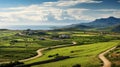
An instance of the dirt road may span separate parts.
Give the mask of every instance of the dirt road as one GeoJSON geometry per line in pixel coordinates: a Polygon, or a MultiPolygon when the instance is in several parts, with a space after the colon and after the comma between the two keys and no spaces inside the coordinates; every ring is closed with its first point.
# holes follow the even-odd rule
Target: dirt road
{"type": "Polygon", "coordinates": [[[63,47],[72,46],[72,44],[70,45],[59,45],[50,47],[44,48],[42,48],[36,51],[37,53],[37,55],[33,57],[26,59],[20,60],[18,61],[23,62],[37,58],[43,55],[42,52],[42,51],[46,50],[50,48],[51,49],[63,47]]]}
{"type": "Polygon", "coordinates": [[[99,53],[99,57],[103,62],[103,66],[101,67],[111,67],[111,63],[104,55],[110,51],[116,48],[117,47],[114,47],[110,49],[100,54],[99,53]]]}
{"type": "MultiPolygon", "coordinates": [[[[50,48],[51,49],[64,47],[73,46],[75,44],[70,44],[68,45],[60,45],[48,47],[45,48],[41,48],[36,51],[37,53],[37,55],[33,57],[21,60],[18,61],[23,62],[31,60],[42,56],[43,55],[42,52],[43,51],[50,48]]],[[[0,64],[6,63],[10,63],[8,61],[6,62],[0,62],[0,64]]]]}

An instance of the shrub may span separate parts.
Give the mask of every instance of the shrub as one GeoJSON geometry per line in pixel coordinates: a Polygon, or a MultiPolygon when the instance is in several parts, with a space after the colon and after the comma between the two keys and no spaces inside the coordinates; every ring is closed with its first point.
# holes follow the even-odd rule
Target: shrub
{"type": "Polygon", "coordinates": [[[116,67],[116,64],[113,63],[111,67],[116,67]]]}
{"type": "Polygon", "coordinates": [[[25,64],[23,63],[18,61],[14,61],[14,62],[7,63],[5,64],[1,64],[0,67],[15,67],[16,65],[25,64]]]}
{"type": "Polygon", "coordinates": [[[59,56],[58,52],[55,56],[59,56]]]}
{"type": "Polygon", "coordinates": [[[48,56],[49,58],[54,56],[51,55],[48,56]]]}
{"type": "Polygon", "coordinates": [[[53,59],[57,60],[61,60],[66,59],[71,57],[69,56],[57,56],[53,59]]]}
{"type": "Polygon", "coordinates": [[[74,51],[70,51],[70,53],[74,53],[74,51]]]}
{"type": "Polygon", "coordinates": [[[81,65],[80,64],[76,64],[71,67],[81,67],[81,65]]]}
{"type": "Polygon", "coordinates": [[[120,46],[119,44],[117,47],[118,49],[120,46]]]}

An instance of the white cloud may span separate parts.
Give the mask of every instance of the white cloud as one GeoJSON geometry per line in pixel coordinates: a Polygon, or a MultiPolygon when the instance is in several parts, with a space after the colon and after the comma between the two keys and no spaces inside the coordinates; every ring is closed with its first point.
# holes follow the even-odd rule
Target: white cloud
{"type": "Polygon", "coordinates": [[[9,8],[5,9],[7,8],[1,8],[0,10],[10,10],[8,11],[13,10],[11,11],[18,10],[22,10],[26,8],[27,7],[16,7],[18,8],[14,7],[9,8]]]}
{"type": "Polygon", "coordinates": [[[89,17],[88,19],[88,16],[84,15],[83,14],[84,10],[85,11],[89,9],[83,9],[71,8],[73,9],[68,9],[66,10],[69,16],[71,16],[70,19],[71,17],[75,19],[73,20],[84,20],[82,19],[88,20],[93,19],[89,17]]]}
{"type": "Polygon", "coordinates": [[[84,3],[101,3],[103,1],[99,1],[89,0],[60,0],[56,2],[45,2],[41,5],[49,7],[50,6],[55,6],[59,7],[68,6],[73,6],[77,4],[84,3]]]}
{"type": "Polygon", "coordinates": [[[0,22],[13,22],[11,23],[16,22],[27,22],[25,23],[30,22],[34,22],[32,23],[39,22],[52,22],[52,20],[54,21],[55,19],[56,21],[63,20],[94,20],[96,18],[102,17],[115,16],[120,17],[119,14],[120,16],[120,10],[112,9],[104,9],[94,10],[79,8],[69,8],[63,9],[65,8],[48,7],[43,6],[39,5],[30,5],[32,6],[20,7],[15,8],[17,9],[13,8],[7,8],[5,9],[4,7],[4,10],[7,10],[7,12],[0,12],[0,22]],[[103,13],[104,14],[99,13],[98,16],[96,13],[96,16],[94,16],[88,15],[83,13],[87,11],[95,12],[93,11],[106,12],[110,11],[113,12],[109,14],[108,12],[107,14],[103,13]],[[14,10],[12,11],[8,12],[10,11],[8,10],[14,10]],[[50,18],[54,18],[52,19],[50,18]]]}
{"type": "Polygon", "coordinates": [[[52,7],[47,7],[39,5],[30,5],[32,6],[24,7],[17,7],[16,9],[14,8],[5,8],[7,9],[4,8],[3,10],[7,10],[7,12],[0,12],[0,17],[4,17],[6,18],[1,18],[1,21],[4,22],[12,22],[27,21],[38,22],[49,21],[50,16],[51,17],[55,19],[52,20],[58,20],[56,21],[63,20],[72,20],[70,19],[75,20],[81,20],[78,18],[78,14],[81,14],[81,12],[87,9],[79,9],[81,8],[75,9],[77,8],[73,9],[75,8],[71,9],[69,8],[65,9],[52,7]],[[76,14],[74,14],[75,11],[76,14]],[[10,13],[9,11],[10,9],[10,13]],[[14,11],[11,11],[12,10],[14,11]]]}
{"type": "Polygon", "coordinates": [[[42,4],[38,5],[24,6],[20,7],[4,8],[0,9],[0,22],[8,23],[25,24],[30,23],[32,24],[40,22],[44,23],[49,22],[53,22],[55,20],[57,24],[57,21],[72,20],[93,20],[97,18],[112,16],[120,17],[119,14],[120,16],[120,10],[112,9],[105,9],[93,10],[81,8],[68,8],[70,7],[63,8],[66,6],[70,6],[80,3],[100,3],[101,1],[85,0],[60,0],[57,2],[45,2],[42,4]],[[87,11],[88,11],[92,13],[96,12],[94,11],[98,12],[100,13],[95,14],[97,16],[93,16],[83,13],[87,11]],[[109,13],[107,13],[108,14],[102,13],[100,12],[107,12],[109,13]],[[113,13],[110,13],[108,11],[110,11],[113,13]]]}
{"type": "Polygon", "coordinates": [[[49,7],[50,6],[54,6],[59,2],[45,2],[41,5],[44,6],[49,7]]]}
{"type": "Polygon", "coordinates": [[[120,18],[120,9],[119,11],[115,11],[113,12],[114,16],[120,18]]]}
{"type": "Polygon", "coordinates": [[[111,12],[120,10],[118,9],[98,9],[93,11],[99,11],[106,12],[111,11],[111,12]]]}
{"type": "Polygon", "coordinates": [[[62,1],[75,1],[81,3],[101,3],[103,1],[99,1],[91,0],[59,0],[62,1]]]}
{"type": "Polygon", "coordinates": [[[97,9],[99,10],[94,10],[92,11],[97,11],[101,12],[99,15],[99,17],[104,17],[102,18],[106,17],[104,18],[111,16],[117,17],[120,18],[120,9],[97,9]],[[103,12],[107,12],[107,14],[105,13],[101,13],[103,12]]]}
{"type": "MultiPolygon", "coordinates": [[[[47,16],[49,14],[47,13],[48,11],[45,10],[43,7],[40,7],[36,5],[33,5],[28,7],[24,7],[24,9],[20,10],[18,8],[21,8],[21,7],[16,8],[16,9],[14,8],[14,10],[16,10],[16,11],[9,12],[9,10],[13,9],[13,8],[9,8],[5,10],[8,10],[7,12],[0,12],[0,17],[6,17],[6,18],[2,18],[1,20],[3,21],[4,20],[6,19],[7,20],[8,18],[9,22],[13,22],[13,18],[15,20],[21,21],[21,18],[22,20],[31,20],[31,21],[46,21],[48,19],[44,17],[47,16]],[[19,10],[19,11],[18,10],[19,10]]],[[[6,22],[6,21],[5,22],[6,22]]]]}

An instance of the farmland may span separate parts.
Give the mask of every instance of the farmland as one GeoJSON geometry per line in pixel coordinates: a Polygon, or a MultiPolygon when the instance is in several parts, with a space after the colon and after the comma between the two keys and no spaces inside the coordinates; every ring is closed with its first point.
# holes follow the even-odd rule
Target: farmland
{"type": "Polygon", "coordinates": [[[49,58],[48,56],[51,55],[59,54],[61,56],[67,56],[74,57],[69,59],[68,59],[52,63],[50,63],[38,65],[32,66],[35,67],[39,67],[37,66],[42,67],[54,67],[52,66],[59,67],[70,67],[76,64],[81,64],[82,67],[99,67],[101,64],[100,60],[97,58],[97,55],[103,51],[104,51],[112,47],[117,45],[118,43],[118,41],[111,41],[113,42],[108,42],[98,43],[85,45],[79,46],[74,46],[62,48],[54,49],[49,51],[45,51],[43,52],[44,54],[42,57],[38,58],[35,59],[27,62],[24,62],[27,64],[40,61],[46,60],[54,58],[54,57],[49,58]],[[73,50],[73,54],[72,52],[73,50]],[[95,61],[97,62],[94,62],[95,61]]]}
{"type": "Polygon", "coordinates": [[[55,62],[54,62],[43,64],[31,65],[34,67],[40,66],[41,67],[53,67],[55,64],[55,67],[68,67],[72,66],[76,64],[79,64],[84,67],[94,67],[99,66],[102,64],[100,60],[98,59],[97,55],[102,52],[112,47],[117,45],[118,44],[120,39],[120,35],[118,33],[117,36],[113,33],[107,34],[102,34],[98,32],[91,32],[73,31],[37,31],[31,30],[17,31],[13,31],[10,30],[6,31],[0,31],[1,32],[0,41],[0,63],[5,62],[16,61],[26,59],[34,56],[37,55],[36,50],[40,49],[41,48],[50,47],[60,45],[68,45],[74,44],[71,42],[76,42],[76,45],[68,47],[59,48],[48,50],[43,51],[44,56],[28,61],[22,63],[26,64],[30,64],[43,61],[48,60],[54,59],[56,57],[53,55],[57,54],[59,56],[69,56],[70,58],[62,60],[55,62]],[[49,56],[53,56],[54,57],[49,57],[49,56]],[[97,62],[94,62],[95,61],[97,62]],[[95,63],[92,63],[93,62],[95,63]]]}

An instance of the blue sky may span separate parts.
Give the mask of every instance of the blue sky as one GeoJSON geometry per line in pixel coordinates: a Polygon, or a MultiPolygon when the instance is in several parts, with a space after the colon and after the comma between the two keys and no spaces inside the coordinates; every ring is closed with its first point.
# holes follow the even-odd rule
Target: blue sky
{"type": "Polygon", "coordinates": [[[58,0],[0,0],[0,7],[13,7],[24,6],[36,4],[40,4],[44,2],[54,2],[58,0]]]}
{"type": "Polygon", "coordinates": [[[115,17],[120,18],[120,0],[0,0],[0,23],[1,27],[3,25],[61,25],[74,24],[83,22],[92,21],[99,18],[105,18],[110,16],[114,16],[115,17]]]}

